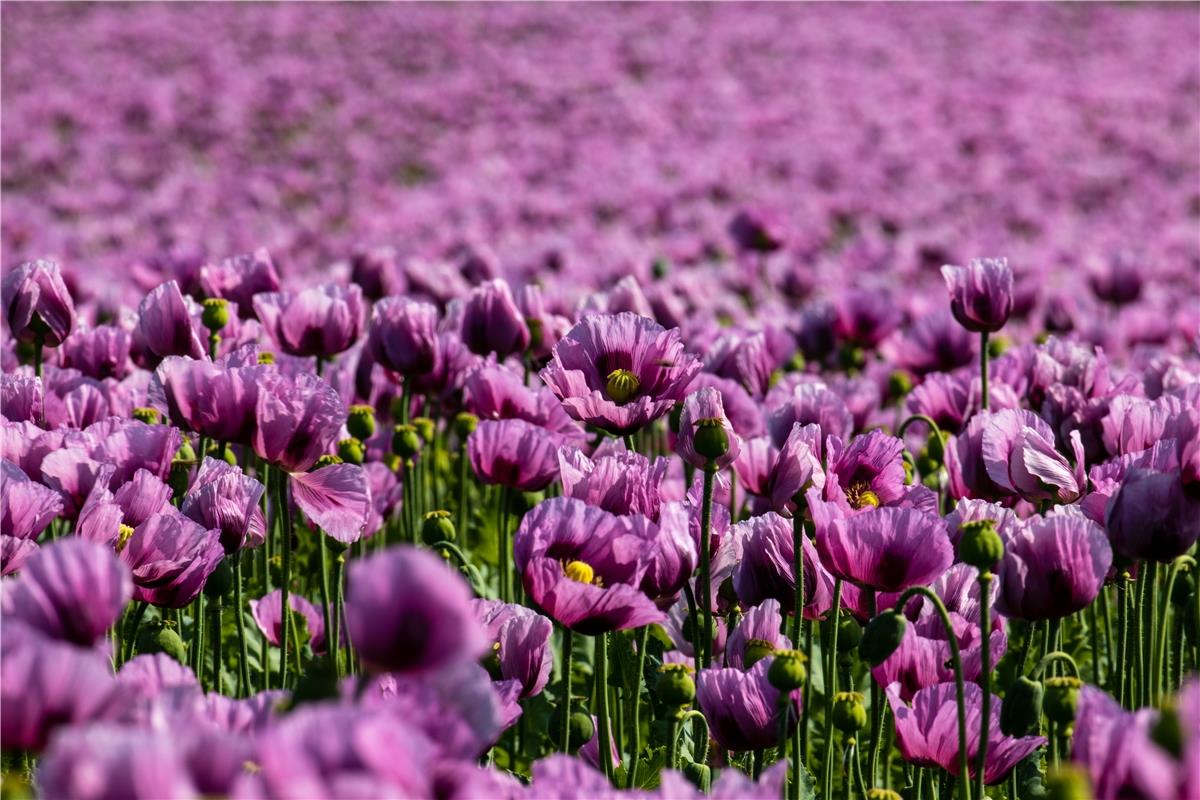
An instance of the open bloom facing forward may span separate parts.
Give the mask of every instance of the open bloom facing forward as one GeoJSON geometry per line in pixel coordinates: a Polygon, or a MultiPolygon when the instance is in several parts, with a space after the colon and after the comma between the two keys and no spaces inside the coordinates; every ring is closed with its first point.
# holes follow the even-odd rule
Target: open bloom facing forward
{"type": "Polygon", "coordinates": [[[552,361],[541,371],[541,377],[556,395],[573,418],[619,435],[631,433],[669,412],[676,403],[682,400],[691,381],[702,365],[697,358],[686,352],[678,329],[666,330],[650,319],[628,312],[615,315],[593,315],[584,318],[554,346],[552,361]]]}
{"type": "Polygon", "coordinates": [[[951,299],[951,311],[958,322],[970,332],[995,332],[1001,329],[1007,321],[1013,309],[1013,274],[1005,258],[995,259],[974,259],[965,267],[948,265],[941,268],[951,299]]]}
{"type": "Polygon", "coordinates": [[[664,621],[665,616],[639,587],[651,562],[658,528],[650,519],[640,516],[617,516],[572,498],[554,498],[538,505],[525,516],[514,538],[514,558],[531,599],[556,621],[578,632],[591,635],[664,621]]]}
{"type": "Polygon", "coordinates": [[[495,484],[522,491],[538,491],[547,487],[558,474],[558,451],[563,442],[559,437],[542,428],[520,419],[482,420],[468,438],[467,450],[472,469],[483,483],[495,484]]]}
{"type": "Polygon", "coordinates": [[[286,292],[272,292],[255,295],[253,302],[255,311],[265,330],[279,349],[288,354],[303,357],[315,356],[327,358],[349,349],[362,336],[367,310],[361,288],[356,285],[345,287],[330,283],[306,289],[294,295],[286,292]]]}
{"type": "Polygon", "coordinates": [[[887,507],[848,517],[834,520],[818,529],[816,547],[824,566],[834,575],[862,587],[885,592],[897,592],[910,587],[927,584],[953,564],[954,556],[947,525],[941,518],[913,508],[887,507]]]}
{"type": "Polygon", "coordinates": [[[1061,618],[1086,608],[1098,595],[1112,562],[1112,550],[1102,528],[1079,514],[1058,513],[1042,518],[1033,518],[1017,525],[1005,543],[1005,553],[996,572],[1000,589],[996,607],[1007,616],[1032,621],[1061,618]]]}

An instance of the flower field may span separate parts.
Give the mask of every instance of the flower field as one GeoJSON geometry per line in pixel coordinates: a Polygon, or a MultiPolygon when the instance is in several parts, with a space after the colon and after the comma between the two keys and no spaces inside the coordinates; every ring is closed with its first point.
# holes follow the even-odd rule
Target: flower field
{"type": "Polygon", "coordinates": [[[54,800],[725,798],[729,800],[1196,800],[1200,787],[1200,9],[1192,4],[5,4],[2,35],[0,463],[0,797],[54,800]]]}

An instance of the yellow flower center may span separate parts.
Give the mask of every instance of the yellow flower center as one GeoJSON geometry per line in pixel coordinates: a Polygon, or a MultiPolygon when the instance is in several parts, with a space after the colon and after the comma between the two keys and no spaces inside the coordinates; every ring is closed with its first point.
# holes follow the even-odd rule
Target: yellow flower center
{"type": "Polygon", "coordinates": [[[117,542],[115,548],[117,552],[121,552],[125,547],[135,531],[133,527],[123,524],[119,525],[119,533],[117,542]]]}
{"type": "Polygon", "coordinates": [[[880,501],[878,495],[872,491],[867,483],[863,482],[858,482],[851,485],[847,491],[847,498],[850,505],[856,509],[861,509],[868,506],[873,507],[880,507],[880,501]]]}
{"type": "Polygon", "coordinates": [[[609,397],[617,404],[623,404],[628,402],[636,396],[640,387],[640,382],[637,376],[629,370],[621,369],[615,369],[607,375],[606,391],[609,397]]]}
{"type": "Polygon", "coordinates": [[[574,581],[586,584],[591,584],[595,582],[595,576],[593,568],[585,562],[575,560],[567,562],[564,566],[564,572],[567,577],[574,581]]]}

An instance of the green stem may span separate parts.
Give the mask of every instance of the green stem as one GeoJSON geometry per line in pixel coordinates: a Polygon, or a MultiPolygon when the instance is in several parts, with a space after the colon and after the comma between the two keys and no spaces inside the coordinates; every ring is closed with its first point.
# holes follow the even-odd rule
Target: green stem
{"type": "Polygon", "coordinates": [[[832,725],[834,696],[837,692],[837,645],[841,599],[842,580],[839,578],[835,580],[833,606],[829,619],[829,651],[826,655],[825,679],[826,683],[825,690],[826,695],[825,714],[826,742],[826,755],[823,766],[823,786],[822,796],[826,798],[831,797],[833,777],[833,762],[837,753],[833,745],[833,729],[832,725]]]}
{"type": "Polygon", "coordinates": [[[34,366],[35,376],[40,379],[43,377],[44,345],[44,339],[42,335],[35,335],[33,346],[34,348],[33,358],[34,356],[34,366]]]}
{"type": "Polygon", "coordinates": [[[124,654],[121,660],[121,664],[132,658],[135,651],[137,634],[144,615],[148,608],[148,603],[144,601],[137,601],[132,616],[125,626],[126,634],[121,648],[124,654]]]}
{"type": "Polygon", "coordinates": [[[498,487],[497,526],[498,530],[497,543],[497,567],[499,574],[499,588],[501,599],[507,603],[512,603],[512,594],[510,584],[510,572],[509,568],[510,552],[508,522],[509,489],[505,487],[498,487]]]}
{"type": "Polygon", "coordinates": [[[285,689],[287,685],[288,671],[288,658],[290,638],[290,592],[292,549],[292,524],[288,501],[288,477],[284,471],[279,470],[273,473],[276,492],[276,513],[281,524],[282,551],[281,612],[284,623],[281,627],[281,662],[278,688],[285,689]]]}
{"type": "Polygon", "coordinates": [[[611,753],[611,738],[609,726],[608,657],[608,634],[602,633],[595,638],[595,662],[594,691],[597,699],[598,759],[604,776],[611,782],[613,775],[613,769],[611,753]]]}
{"type": "MultiPolygon", "coordinates": [[[[679,728],[675,737],[681,736],[684,729],[684,723],[689,719],[695,720],[694,731],[704,731],[702,736],[693,735],[693,745],[692,762],[699,764],[707,763],[709,732],[708,722],[701,711],[691,710],[679,717],[679,728]]],[[[676,750],[679,745],[676,741],[676,750]]]]}
{"type": "Polygon", "coordinates": [[[753,781],[757,782],[761,774],[763,757],[763,751],[761,748],[752,751],[751,766],[750,776],[753,781]]]}
{"type": "Polygon", "coordinates": [[[713,500],[714,479],[716,472],[715,467],[704,470],[701,518],[700,545],[700,590],[703,618],[701,641],[697,643],[702,649],[703,653],[701,661],[705,668],[710,666],[712,654],[712,609],[710,565],[711,508],[713,500]]]}
{"type": "Polygon", "coordinates": [[[574,632],[569,628],[563,627],[563,636],[562,698],[561,723],[561,751],[566,754],[570,754],[570,731],[571,679],[574,643],[574,632]]]}
{"type": "Polygon", "coordinates": [[[988,364],[989,360],[988,347],[989,332],[982,331],[980,337],[981,402],[981,408],[985,411],[989,411],[989,385],[988,364]]]}
{"type": "Polygon", "coordinates": [[[813,628],[816,623],[811,620],[805,620],[803,625],[804,631],[804,645],[805,663],[809,666],[806,673],[803,689],[801,715],[799,727],[801,761],[806,763],[808,758],[809,722],[812,675],[814,668],[812,659],[813,647],[813,628]]]}
{"type": "Polygon", "coordinates": [[[1116,695],[1114,675],[1121,670],[1115,667],[1116,640],[1113,633],[1113,627],[1110,598],[1109,586],[1102,586],[1100,594],[1100,612],[1103,622],[1105,634],[1105,650],[1107,670],[1105,675],[1106,681],[1106,687],[1110,694],[1116,695]]]}
{"type": "Polygon", "coordinates": [[[316,548],[318,553],[319,587],[321,598],[322,619],[325,633],[325,649],[335,676],[341,678],[337,667],[338,657],[337,641],[331,638],[333,631],[328,559],[326,549],[325,535],[317,530],[316,548]]]}
{"type": "Polygon", "coordinates": [[[222,596],[212,597],[212,633],[213,681],[212,686],[213,690],[219,693],[223,691],[221,678],[223,661],[222,648],[223,641],[222,632],[223,600],[222,596]]]}
{"type": "MultiPolygon", "coordinates": [[[[879,779],[878,765],[883,736],[883,727],[887,711],[882,690],[878,682],[871,679],[872,735],[872,741],[870,750],[869,773],[872,786],[876,784],[879,779]]],[[[865,798],[865,792],[870,786],[863,786],[863,795],[865,798]]]]}
{"type": "Polygon", "coordinates": [[[941,439],[941,430],[935,420],[928,416],[923,414],[915,414],[906,418],[899,427],[896,434],[896,438],[902,438],[909,427],[916,422],[921,422],[927,425],[941,439]]]}
{"type": "Polygon", "coordinates": [[[637,672],[634,676],[632,702],[632,717],[631,734],[632,738],[631,751],[631,763],[627,778],[626,789],[633,789],[635,778],[641,755],[641,722],[640,718],[641,698],[641,693],[644,675],[648,645],[649,627],[644,625],[637,633],[637,647],[638,651],[637,672]]]}
{"type": "Polygon", "coordinates": [[[248,696],[253,693],[250,681],[247,638],[244,614],[242,554],[240,550],[234,557],[234,593],[235,621],[239,644],[239,671],[240,693],[244,696],[248,696]]]}
{"type": "MultiPolygon", "coordinates": [[[[1153,672],[1156,677],[1156,682],[1154,695],[1151,699],[1156,704],[1163,693],[1164,687],[1162,681],[1165,675],[1167,642],[1167,619],[1176,578],[1182,567],[1187,566],[1194,570],[1197,562],[1189,555],[1182,555],[1173,562],[1167,576],[1163,590],[1159,618],[1158,642],[1156,648],[1156,655],[1153,672]]],[[[1175,612],[1176,621],[1179,621],[1179,613],[1175,612]]]]}
{"type": "Polygon", "coordinates": [[[678,713],[673,711],[668,717],[666,721],[667,725],[667,752],[665,766],[668,769],[677,769],[678,755],[678,713]]]}
{"type": "Polygon", "coordinates": [[[456,510],[457,528],[458,536],[465,542],[471,541],[468,535],[467,514],[467,487],[469,459],[467,453],[465,437],[460,448],[459,462],[458,505],[456,510]]]}
{"type": "Polygon", "coordinates": [[[1051,651],[1043,656],[1033,671],[1032,676],[1035,680],[1040,680],[1043,673],[1053,664],[1058,662],[1062,662],[1068,665],[1073,677],[1077,678],[1081,678],[1081,674],[1076,662],[1069,654],[1062,651],[1051,651]]]}
{"type": "Polygon", "coordinates": [[[685,581],[683,588],[684,593],[689,610],[687,625],[691,628],[691,641],[693,652],[694,671],[698,675],[702,665],[702,647],[699,628],[700,622],[696,599],[690,583],[685,581]]]}
{"type": "Polygon", "coordinates": [[[1096,603],[1088,605],[1087,614],[1087,621],[1091,651],[1091,682],[1095,685],[1100,686],[1104,685],[1101,671],[1098,622],[1096,603]]]}
{"type": "Polygon", "coordinates": [[[1159,565],[1157,561],[1150,560],[1143,563],[1147,575],[1143,600],[1146,623],[1143,634],[1143,653],[1144,663],[1143,674],[1142,705],[1152,705],[1157,690],[1158,678],[1155,667],[1157,663],[1155,650],[1159,624],[1158,611],[1158,579],[1159,565]]]}
{"type": "MultiPolygon", "coordinates": [[[[978,576],[980,607],[981,641],[981,664],[980,687],[982,691],[979,748],[977,753],[975,794],[980,800],[984,798],[984,780],[991,714],[991,669],[990,636],[991,617],[990,588],[993,578],[992,572],[982,569],[978,576]]],[[[963,775],[962,780],[968,779],[963,775]]]]}

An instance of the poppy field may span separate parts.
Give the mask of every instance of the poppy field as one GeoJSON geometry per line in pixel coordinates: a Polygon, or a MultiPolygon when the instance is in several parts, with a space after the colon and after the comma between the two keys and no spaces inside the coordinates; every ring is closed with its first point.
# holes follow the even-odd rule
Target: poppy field
{"type": "Polygon", "coordinates": [[[54,800],[523,800],[625,797],[664,800],[1197,800],[1200,784],[1200,6],[1137,4],[93,4],[4,5],[2,21],[0,444],[0,797],[54,800]]]}

